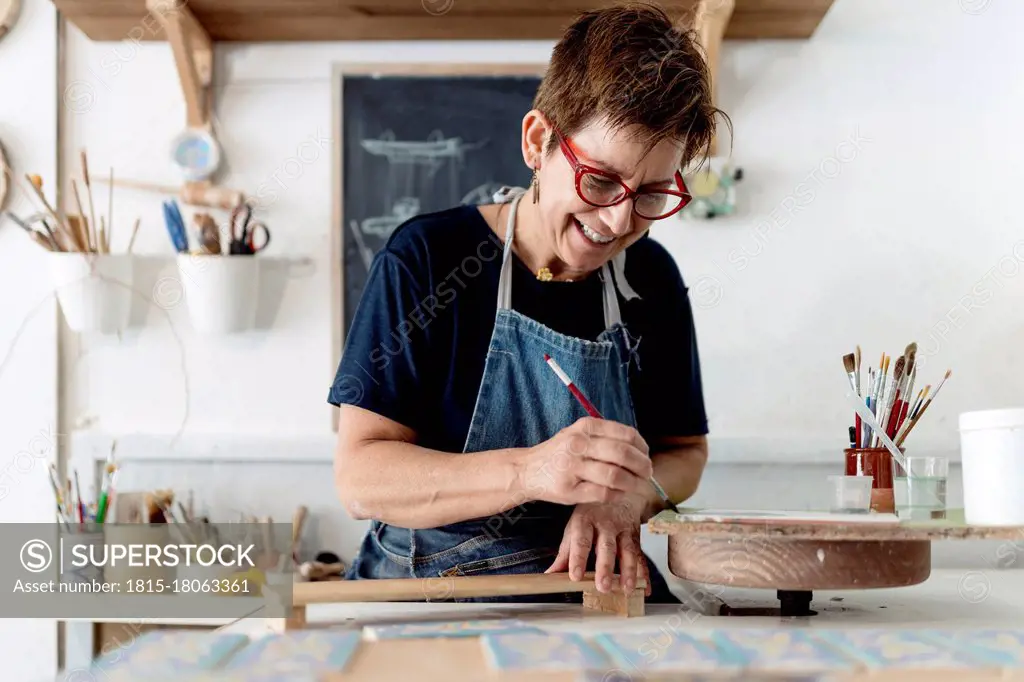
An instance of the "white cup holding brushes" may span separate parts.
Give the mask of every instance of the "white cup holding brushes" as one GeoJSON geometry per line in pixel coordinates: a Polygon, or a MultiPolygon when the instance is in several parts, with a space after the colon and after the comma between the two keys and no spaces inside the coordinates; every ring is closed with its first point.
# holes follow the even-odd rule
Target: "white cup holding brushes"
{"type": "Polygon", "coordinates": [[[201,334],[220,335],[242,332],[254,328],[256,320],[261,262],[256,258],[197,253],[182,253],[177,256],[177,265],[181,286],[193,328],[201,334]]]}
{"type": "Polygon", "coordinates": [[[101,254],[70,252],[53,252],[47,254],[52,283],[64,317],[69,327],[76,332],[96,332],[104,334],[114,334],[128,328],[133,294],[134,261],[132,256],[127,254],[101,254]]]}

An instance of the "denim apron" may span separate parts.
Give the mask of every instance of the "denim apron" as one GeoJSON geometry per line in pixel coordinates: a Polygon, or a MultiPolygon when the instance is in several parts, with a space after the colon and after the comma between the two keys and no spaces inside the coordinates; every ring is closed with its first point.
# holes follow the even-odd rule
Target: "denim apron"
{"type": "MultiPolygon", "coordinates": [[[[511,201],[498,288],[497,312],[481,383],[463,453],[536,446],[587,414],[546,363],[545,352],[555,359],[605,418],[636,427],[629,385],[629,368],[636,346],[622,323],[618,299],[609,264],[602,265],[605,329],[595,342],[563,335],[511,309],[512,255],[516,210],[525,190],[514,188],[494,197],[500,202],[511,201]]],[[[574,506],[512,499],[513,509],[496,515],[424,530],[404,529],[373,520],[357,557],[346,578],[440,578],[476,575],[543,573],[555,558],[574,506]]],[[[463,601],[579,602],[579,593],[523,597],[477,598],[463,601]]],[[[652,586],[650,601],[677,603],[652,563],[648,561],[652,586]]],[[[621,291],[628,299],[637,296],[624,281],[622,258],[613,264],[621,291]]],[[[425,600],[445,600],[443,579],[433,595],[430,587],[424,589],[425,600]]]]}

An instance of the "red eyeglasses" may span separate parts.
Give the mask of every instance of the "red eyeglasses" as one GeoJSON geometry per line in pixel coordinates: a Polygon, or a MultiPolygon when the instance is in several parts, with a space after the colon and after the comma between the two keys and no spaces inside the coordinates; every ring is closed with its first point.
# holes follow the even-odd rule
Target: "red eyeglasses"
{"type": "Polygon", "coordinates": [[[675,174],[675,181],[678,189],[648,189],[635,191],[624,183],[619,176],[581,163],[572,149],[567,139],[555,128],[562,152],[575,171],[575,184],[577,193],[581,200],[594,207],[608,207],[616,205],[628,199],[632,199],[634,212],[642,218],[649,220],[659,220],[671,216],[687,205],[692,199],[679,170],[675,174]]]}

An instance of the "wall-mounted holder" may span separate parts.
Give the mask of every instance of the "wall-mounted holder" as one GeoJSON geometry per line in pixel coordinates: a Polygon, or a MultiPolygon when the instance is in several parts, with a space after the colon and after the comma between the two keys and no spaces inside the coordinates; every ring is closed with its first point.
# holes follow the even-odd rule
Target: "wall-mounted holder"
{"type": "Polygon", "coordinates": [[[186,127],[174,140],[171,146],[171,160],[181,173],[187,184],[208,182],[220,165],[221,150],[211,125],[212,109],[213,44],[209,35],[187,6],[170,3],[165,0],[146,0],[146,9],[157,19],[172,49],[186,107],[186,127]]]}
{"type": "Polygon", "coordinates": [[[177,267],[191,324],[196,332],[206,335],[224,335],[248,331],[255,328],[260,286],[261,259],[255,256],[236,255],[180,254],[177,258],[177,267]]]}
{"type": "Polygon", "coordinates": [[[130,254],[87,254],[71,252],[53,252],[47,254],[52,282],[65,320],[72,331],[106,334],[116,334],[126,329],[129,325],[133,294],[134,260],[130,254]]]}

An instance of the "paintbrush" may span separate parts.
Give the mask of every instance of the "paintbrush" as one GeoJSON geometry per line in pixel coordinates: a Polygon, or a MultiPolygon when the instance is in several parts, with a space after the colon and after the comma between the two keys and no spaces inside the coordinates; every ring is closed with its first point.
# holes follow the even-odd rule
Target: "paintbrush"
{"type": "MultiPolygon", "coordinates": [[[[882,366],[879,373],[879,384],[875,408],[873,412],[877,420],[881,420],[883,407],[887,399],[887,393],[889,385],[889,379],[888,374],[891,358],[883,353],[883,359],[882,366]]],[[[875,433],[874,447],[881,447],[880,436],[883,434],[875,433]]]]}
{"type": "MultiPolygon", "coordinates": [[[[843,356],[844,367],[847,373],[851,387],[855,394],[860,398],[859,375],[857,367],[857,360],[859,356],[859,345],[855,354],[848,354],[843,356]]],[[[854,436],[851,437],[854,443],[858,441],[856,434],[859,434],[861,426],[859,415],[855,415],[854,436]]]]}
{"type": "Polygon", "coordinates": [[[888,435],[892,436],[889,432],[890,420],[892,417],[892,411],[899,394],[900,387],[902,383],[906,360],[902,355],[897,360],[894,368],[893,377],[885,403],[882,408],[879,421],[881,425],[888,435]]]}
{"type": "Polygon", "coordinates": [[[919,421],[935,398],[945,382],[951,376],[951,369],[948,369],[933,393],[921,407],[919,412],[907,425],[905,429],[897,440],[897,444],[901,445],[906,438],[919,421]]]}
{"type": "Polygon", "coordinates": [[[894,438],[903,422],[910,396],[912,397],[914,372],[916,371],[916,342],[907,346],[905,354],[906,360],[906,366],[903,377],[890,418],[890,422],[887,426],[889,438],[894,438]]]}
{"type": "Polygon", "coordinates": [[[50,251],[60,250],[56,243],[52,241],[50,237],[32,228],[10,211],[5,214],[22,229],[26,232],[31,239],[44,248],[50,251]]]}
{"type": "Polygon", "coordinates": [[[46,198],[42,190],[42,180],[40,176],[25,174],[25,179],[27,180],[35,195],[46,211],[55,221],[59,230],[62,230],[75,246],[77,246],[79,251],[84,251],[84,248],[77,236],[63,220],[59,217],[46,198]]]}
{"type": "Polygon", "coordinates": [[[860,414],[866,425],[870,427],[878,436],[883,444],[889,451],[893,458],[900,466],[904,470],[906,470],[906,463],[902,453],[897,446],[885,433],[880,426],[871,412],[866,406],[862,404],[858,397],[851,393],[847,393],[848,400],[855,410],[860,414]]]}
{"type": "MultiPolygon", "coordinates": [[[[544,360],[552,370],[580,403],[590,416],[599,419],[603,419],[602,415],[577,386],[572,381],[566,373],[561,368],[555,360],[545,353],[544,360]]],[[[675,507],[667,493],[653,475],[650,475],[649,481],[665,505],[669,508],[675,507]]]]}

